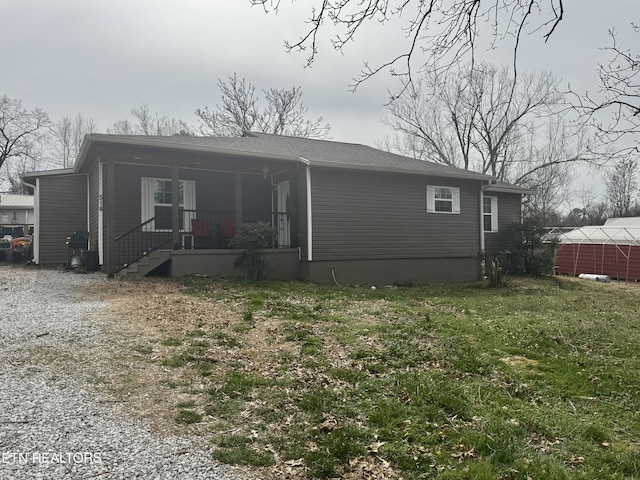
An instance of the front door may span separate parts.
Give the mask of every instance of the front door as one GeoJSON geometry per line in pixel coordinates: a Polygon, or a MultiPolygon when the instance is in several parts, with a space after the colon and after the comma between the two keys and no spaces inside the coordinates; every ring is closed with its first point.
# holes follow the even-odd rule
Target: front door
{"type": "Polygon", "coordinates": [[[280,247],[290,247],[290,241],[291,206],[290,191],[290,184],[289,180],[280,182],[276,184],[276,222],[278,245],[280,247]]]}

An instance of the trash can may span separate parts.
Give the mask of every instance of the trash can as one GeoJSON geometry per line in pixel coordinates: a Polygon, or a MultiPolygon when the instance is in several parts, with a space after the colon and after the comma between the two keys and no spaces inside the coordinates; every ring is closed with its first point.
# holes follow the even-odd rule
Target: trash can
{"type": "Polygon", "coordinates": [[[98,261],[99,263],[98,255],[98,251],[85,250],[82,256],[82,260],[86,271],[91,272],[95,272],[99,269],[98,261]]]}

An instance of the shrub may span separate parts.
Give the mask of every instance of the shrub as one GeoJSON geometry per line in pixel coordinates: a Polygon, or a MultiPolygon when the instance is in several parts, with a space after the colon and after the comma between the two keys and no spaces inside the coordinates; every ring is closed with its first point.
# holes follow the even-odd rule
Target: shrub
{"type": "Polygon", "coordinates": [[[238,233],[230,242],[231,247],[243,250],[234,261],[234,266],[242,271],[250,280],[259,280],[263,279],[266,272],[266,263],[263,249],[273,246],[275,231],[274,227],[267,223],[261,222],[242,224],[238,233]]]}
{"type": "Polygon", "coordinates": [[[483,272],[483,276],[491,288],[505,287],[509,283],[507,279],[508,272],[504,265],[508,262],[504,259],[509,256],[511,252],[507,251],[505,252],[501,252],[497,255],[488,255],[486,254],[481,256],[481,265],[483,272]]]}
{"type": "Polygon", "coordinates": [[[533,219],[526,219],[520,224],[512,224],[509,229],[513,244],[512,251],[505,258],[506,263],[502,266],[510,272],[516,274],[522,274],[537,277],[547,274],[552,273],[554,262],[555,250],[557,243],[556,241],[545,242],[544,238],[546,231],[542,224],[533,219]]]}

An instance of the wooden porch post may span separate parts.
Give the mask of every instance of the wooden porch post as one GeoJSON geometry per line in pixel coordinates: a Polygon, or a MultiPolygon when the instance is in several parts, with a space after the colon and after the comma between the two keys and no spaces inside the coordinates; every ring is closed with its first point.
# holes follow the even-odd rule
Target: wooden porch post
{"type": "Polygon", "coordinates": [[[236,168],[235,175],[235,186],[234,191],[235,195],[234,200],[236,216],[236,231],[239,231],[240,226],[243,222],[242,213],[242,175],[240,171],[236,168]]]}
{"type": "Polygon", "coordinates": [[[180,210],[179,206],[180,202],[179,174],[179,170],[176,164],[172,164],[172,169],[172,235],[173,249],[176,250],[180,249],[181,244],[180,231],[180,210]]]}
{"type": "Polygon", "coordinates": [[[107,274],[110,278],[115,275],[116,267],[115,263],[117,258],[115,236],[116,238],[115,225],[116,221],[115,206],[115,165],[113,161],[106,161],[104,165],[106,168],[106,176],[105,174],[106,187],[103,191],[103,214],[105,222],[105,226],[107,242],[107,250],[106,254],[107,266],[107,274]]]}

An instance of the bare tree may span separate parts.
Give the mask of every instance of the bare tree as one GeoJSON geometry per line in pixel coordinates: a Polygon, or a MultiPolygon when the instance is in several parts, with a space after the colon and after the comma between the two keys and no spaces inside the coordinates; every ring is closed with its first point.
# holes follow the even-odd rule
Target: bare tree
{"type": "Polygon", "coordinates": [[[239,79],[236,73],[225,82],[219,79],[218,84],[222,97],[222,103],[211,109],[206,106],[195,111],[200,120],[200,132],[205,135],[228,136],[240,136],[243,132],[248,131],[302,137],[319,138],[326,137],[330,129],[329,124],[323,124],[322,116],[313,121],[306,118],[308,108],[303,104],[301,87],[294,87],[290,89],[279,89],[271,88],[263,91],[266,105],[262,106],[254,85],[243,78],[239,79]]]}
{"type": "MultiPolygon", "coordinates": [[[[2,95],[0,99],[0,172],[5,163],[9,165],[9,161],[19,161],[19,163],[36,163],[40,160],[41,148],[41,140],[49,123],[48,115],[42,110],[37,108],[30,110],[24,108],[21,101],[2,95]]],[[[21,170],[17,166],[9,171],[9,167],[5,167],[5,173],[4,180],[10,183],[12,190],[15,183],[19,184],[19,179],[12,177],[21,170]]]]}
{"type": "Polygon", "coordinates": [[[39,154],[34,156],[25,156],[15,157],[5,164],[5,174],[2,180],[2,189],[9,193],[20,194],[26,194],[30,192],[22,182],[22,175],[34,171],[45,170],[50,166],[43,159],[42,152],[44,149],[39,154]]]}
{"type": "MultiPolygon", "coordinates": [[[[600,141],[607,144],[619,143],[623,151],[615,153],[640,154],[640,54],[618,44],[616,31],[612,28],[609,32],[611,39],[611,45],[603,49],[611,54],[608,63],[598,65],[598,72],[600,80],[600,88],[598,93],[594,95],[587,92],[583,95],[574,94],[575,108],[597,129],[600,141]]],[[[640,25],[631,25],[636,35],[640,35],[640,25]]]]}
{"type": "Polygon", "coordinates": [[[609,204],[609,209],[612,216],[617,217],[625,217],[635,215],[638,211],[638,195],[640,188],[637,177],[638,175],[638,160],[628,158],[624,158],[611,165],[605,176],[606,193],[609,204]]]}
{"type": "Polygon", "coordinates": [[[50,148],[53,155],[52,164],[59,167],[68,168],[72,167],[79,152],[85,135],[97,131],[97,123],[92,117],[84,117],[80,112],[73,118],[66,116],[50,126],[50,148]]]}
{"type": "MultiPolygon", "coordinates": [[[[444,59],[446,66],[456,63],[467,56],[473,58],[474,52],[481,44],[480,37],[489,38],[489,46],[500,41],[511,40],[513,48],[515,66],[519,45],[523,35],[538,34],[547,41],[564,18],[564,0],[369,0],[318,0],[310,3],[311,14],[308,23],[309,27],[298,40],[285,42],[287,51],[303,51],[307,53],[307,65],[312,65],[317,55],[321,31],[331,25],[339,31],[332,39],[333,48],[341,51],[356,38],[357,32],[370,22],[387,24],[394,20],[401,22],[406,41],[404,48],[391,58],[372,66],[365,62],[362,71],[354,80],[354,89],[365,80],[383,70],[389,70],[392,75],[402,78],[405,85],[410,83],[413,73],[430,70],[444,59]]],[[[251,4],[261,6],[267,11],[277,11],[280,7],[280,0],[250,0],[251,4]]]]}
{"type": "Polygon", "coordinates": [[[577,207],[572,208],[566,216],[564,220],[564,225],[578,227],[588,225],[602,225],[606,221],[608,206],[605,202],[597,200],[592,188],[583,187],[574,192],[572,197],[577,200],[577,207]]]}
{"type": "Polygon", "coordinates": [[[526,128],[522,130],[522,135],[518,140],[509,150],[511,156],[516,159],[511,162],[509,180],[516,184],[533,189],[535,193],[529,196],[526,206],[526,216],[533,216],[545,224],[550,224],[553,219],[559,217],[560,206],[570,199],[571,195],[570,187],[573,180],[575,163],[581,160],[580,153],[586,147],[581,141],[581,136],[572,132],[568,126],[563,123],[562,117],[549,117],[546,123],[539,125],[531,124],[526,128]]]}
{"type": "Polygon", "coordinates": [[[471,75],[452,76],[434,73],[430,75],[425,75],[409,87],[400,98],[387,106],[387,114],[384,120],[396,133],[392,146],[402,153],[421,159],[467,169],[472,169],[472,150],[475,119],[479,109],[473,103],[471,75]]]}
{"type": "Polygon", "coordinates": [[[132,108],[131,113],[133,121],[127,119],[116,121],[112,127],[107,129],[108,134],[131,135],[154,135],[159,136],[182,135],[189,135],[193,134],[193,128],[183,120],[169,117],[159,114],[158,112],[152,113],[147,104],[142,104],[141,106],[132,108]]]}
{"type": "Polygon", "coordinates": [[[498,69],[489,65],[477,65],[459,73],[447,72],[443,74],[434,73],[423,76],[407,89],[402,96],[388,106],[386,121],[396,132],[395,146],[403,153],[424,159],[496,176],[500,179],[522,184],[531,183],[535,177],[545,176],[539,171],[554,166],[557,175],[563,169],[561,165],[586,160],[586,143],[583,130],[573,130],[558,112],[563,108],[563,95],[559,92],[557,79],[549,73],[521,74],[517,79],[506,69],[498,69]]]}

